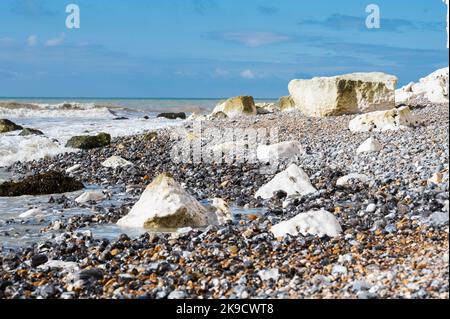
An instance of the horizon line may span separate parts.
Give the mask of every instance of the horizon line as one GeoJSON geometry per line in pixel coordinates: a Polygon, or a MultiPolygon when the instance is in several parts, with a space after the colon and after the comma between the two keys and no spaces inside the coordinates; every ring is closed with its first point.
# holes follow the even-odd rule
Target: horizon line
{"type": "MultiPolygon", "coordinates": [[[[37,96],[26,96],[22,97],[16,96],[0,96],[0,99],[60,99],[58,100],[67,99],[111,99],[122,100],[120,99],[127,100],[125,99],[132,100],[132,99],[139,100],[152,100],[150,99],[157,100],[219,100],[228,99],[233,96],[227,97],[201,97],[203,98],[195,97],[73,97],[65,96],[59,97],[37,96]]],[[[276,100],[280,97],[253,97],[254,99],[263,100],[276,100]]]]}

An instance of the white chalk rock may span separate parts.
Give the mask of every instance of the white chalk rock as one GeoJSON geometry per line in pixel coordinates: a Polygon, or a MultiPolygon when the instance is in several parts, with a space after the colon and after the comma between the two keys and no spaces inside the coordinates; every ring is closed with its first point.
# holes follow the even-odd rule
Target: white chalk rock
{"type": "Polygon", "coordinates": [[[97,191],[89,191],[84,193],[75,199],[75,203],[76,201],[78,204],[82,204],[86,203],[90,201],[94,201],[97,202],[102,200],[105,199],[106,196],[101,192],[97,191]]]}
{"type": "Polygon", "coordinates": [[[128,214],[117,222],[118,225],[126,227],[147,228],[178,228],[204,226],[208,225],[210,221],[207,209],[200,204],[195,198],[190,195],[168,174],[161,174],[146,188],[141,197],[128,214]]]}
{"type": "Polygon", "coordinates": [[[269,145],[262,145],[258,146],[257,151],[257,157],[259,161],[263,162],[288,161],[293,159],[297,156],[300,156],[303,151],[301,144],[297,141],[288,141],[286,142],[282,142],[277,144],[269,145]]]}
{"type": "Polygon", "coordinates": [[[119,156],[111,156],[103,162],[102,161],[101,165],[108,168],[114,168],[114,169],[118,167],[132,166],[134,164],[124,159],[119,156]]]}
{"type": "Polygon", "coordinates": [[[34,208],[36,209],[31,209],[23,213],[18,216],[20,218],[28,218],[43,214],[42,210],[38,209],[34,208]]]}
{"type": "Polygon", "coordinates": [[[308,176],[301,168],[294,164],[292,164],[284,171],[278,174],[270,181],[259,189],[255,194],[255,198],[261,197],[263,199],[269,199],[273,197],[274,192],[281,191],[279,190],[286,192],[288,196],[291,195],[299,195],[304,196],[313,193],[317,191],[312,185],[308,176]]]}
{"type": "Polygon", "coordinates": [[[336,185],[339,186],[344,187],[349,185],[349,183],[351,180],[358,181],[365,183],[366,183],[369,181],[369,177],[367,175],[355,173],[353,173],[342,177],[337,180],[336,185]]]}
{"type": "Polygon", "coordinates": [[[371,137],[365,141],[358,147],[357,152],[358,154],[363,153],[378,152],[382,150],[383,148],[383,146],[379,141],[372,137],[371,137]]]}
{"type": "Polygon", "coordinates": [[[406,129],[420,124],[417,118],[411,114],[409,107],[405,106],[400,108],[386,111],[378,111],[360,115],[350,121],[349,126],[350,131],[355,132],[385,131],[390,130],[397,130],[406,129]]]}
{"type": "Polygon", "coordinates": [[[74,172],[78,170],[81,166],[80,164],[76,164],[66,169],[66,173],[69,173],[67,174],[74,172]]]}
{"type": "Polygon", "coordinates": [[[54,269],[58,269],[62,271],[63,273],[79,271],[79,267],[77,263],[73,262],[69,262],[58,260],[48,260],[47,262],[43,264],[38,266],[38,269],[48,269],[46,268],[54,269]]]}
{"type": "Polygon", "coordinates": [[[227,202],[224,200],[220,198],[214,198],[211,205],[214,208],[218,223],[222,224],[230,220],[232,220],[232,213],[230,208],[227,202]]]}
{"type": "Polygon", "coordinates": [[[256,115],[257,111],[255,103],[253,97],[249,96],[236,96],[238,97],[233,97],[223,102],[218,104],[215,108],[212,113],[213,114],[221,112],[225,113],[229,118],[235,117],[251,115],[256,115]]]}
{"type": "Polygon", "coordinates": [[[414,105],[414,100],[419,97],[423,97],[432,103],[449,103],[448,89],[449,83],[449,68],[447,67],[438,70],[423,78],[417,83],[412,82],[396,91],[395,94],[397,104],[414,105]]]}
{"type": "Polygon", "coordinates": [[[326,235],[330,237],[337,237],[343,231],[338,221],[334,215],[329,212],[324,210],[318,211],[310,211],[306,213],[301,213],[291,219],[275,225],[270,229],[276,238],[281,238],[288,234],[295,236],[299,234],[304,235],[317,235],[321,237],[326,235]]]}
{"type": "Polygon", "coordinates": [[[380,110],[386,110],[395,107],[395,89],[398,79],[394,76],[382,73],[374,72],[372,73],[354,73],[331,77],[317,77],[307,80],[292,80],[289,84],[289,91],[296,107],[304,114],[310,116],[320,117],[362,113],[380,110]]]}

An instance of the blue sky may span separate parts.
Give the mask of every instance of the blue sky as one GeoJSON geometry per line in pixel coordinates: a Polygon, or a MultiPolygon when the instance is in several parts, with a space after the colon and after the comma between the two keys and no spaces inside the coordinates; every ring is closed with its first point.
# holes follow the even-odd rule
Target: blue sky
{"type": "Polygon", "coordinates": [[[445,24],[446,16],[445,6],[441,0],[340,0],[141,0],[1,0],[0,5],[0,96],[85,97],[222,97],[246,94],[258,97],[276,97],[287,94],[287,84],[291,79],[334,75],[352,72],[380,71],[398,75],[401,84],[415,81],[437,69],[448,65],[445,24]],[[371,3],[377,3],[381,10],[381,29],[365,29],[366,6],[371,3]],[[67,14],[64,9],[68,3],[78,4],[81,11],[81,28],[69,30],[65,25],[67,14]]]}

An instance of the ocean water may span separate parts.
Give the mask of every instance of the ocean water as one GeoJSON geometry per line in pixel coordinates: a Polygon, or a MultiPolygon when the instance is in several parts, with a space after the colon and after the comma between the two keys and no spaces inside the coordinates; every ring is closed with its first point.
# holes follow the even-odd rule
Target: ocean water
{"type": "MultiPolygon", "coordinates": [[[[162,118],[157,118],[157,114],[163,112],[184,112],[188,115],[193,112],[200,113],[209,113],[223,99],[74,99],[70,98],[62,99],[0,99],[0,119],[8,119],[19,125],[41,130],[45,136],[19,136],[20,130],[0,135],[0,183],[11,178],[11,174],[7,172],[5,168],[17,161],[29,161],[66,152],[76,152],[76,150],[65,147],[67,140],[74,135],[93,134],[106,131],[114,137],[138,134],[143,132],[182,124],[183,120],[170,120],[162,118]],[[119,117],[126,117],[128,120],[114,120],[119,117]],[[143,119],[146,115],[150,119],[143,119]]],[[[16,198],[0,198],[0,246],[12,248],[41,240],[52,233],[39,233],[40,229],[50,222],[59,218],[76,214],[92,214],[90,208],[75,208],[67,210],[47,204],[50,196],[23,196],[16,198]],[[31,208],[38,208],[42,209],[42,214],[28,219],[23,219],[18,216],[31,208]]],[[[122,233],[127,233],[131,236],[141,234],[143,230],[124,229],[114,225],[107,224],[95,226],[91,229],[96,237],[114,238],[122,233]]],[[[102,205],[120,205],[127,195],[119,192],[110,200],[103,202],[102,205]]],[[[65,195],[70,198],[75,198],[83,192],[77,192],[65,195]]],[[[241,214],[250,213],[236,207],[232,211],[241,214]]],[[[101,190],[99,186],[89,184],[89,188],[101,190]]],[[[272,102],[266,100],[260,102],[272,102]]]]}
{"type": "Polygon", "coordinates": [[[0,99],[0,119],[8,119],[19,125],[41,130],[45,136],[31,136],[25,137],[19,136],[20,131],[0,135],[0,167],[8,166],[17,161],[29,161],[64,152],[75,151],[64,147],[70,137],[82,134],[94,134],[105,131],[115,137],[136,134],[151,130],[172,126],[181,124],[181,120],[169,120],[156,117],[159,112],[166,112],[207,113],[216,105],[219,100],[181,100],[165,99],[161,100],[149,99],[90,99],[0,99]],[[125,117],[129,120],[113,120],[119,117],[125,117]],[[148,116],[148,120],[143,117],[148,116]]]}

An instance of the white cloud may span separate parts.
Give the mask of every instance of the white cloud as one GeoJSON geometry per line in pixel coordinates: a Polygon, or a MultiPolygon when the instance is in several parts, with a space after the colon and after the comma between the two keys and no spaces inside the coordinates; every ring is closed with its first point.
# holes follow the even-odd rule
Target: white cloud
{"type": "Polygon", "coordinates": [[[244,44],[250,47],[257,47],[269,44],[277,43],[282,42],[286,42],[292,40],[292,38],[286,35],[279,34],[271,32],[224,32],[220,34],[219,33],[219,37],[225,40],[237,42],[244,44]]]}
{"type": "Polygon", "coordinates": [[[218,69],[215,70],[215,74],[218,76],[225,77],[230,75],[230,72],[226,70],[218,68],[218,69]]]}
{"type": "Polygon", "coordinates": [[[28,46],[33,46],[37,45],[38,39],[36,35],[31,35],[27,38],[27,42],[28,46]]]}
{"type": "Polygon", "coordinates": [[[65,37],[65,35],[63,32],[59,37],[47,40],[46,42],[46,46],[53,47],[53,46],[57,46],[61,45],[64,41],[65,37]]]}
{"type": "Polygon", "coordinates": [[[4,38],[0,38],[0,43],[8,44],[13,42],[13,39],[8,37],[2,37],[4,38]]]}
{"type": "Polygon", "coordinates": [[[257,76],[256,75],[252,70],[248,69],[243,71],[242,71],[240,75],[242,78],[249,79],[253,79],[257,76]]]}

